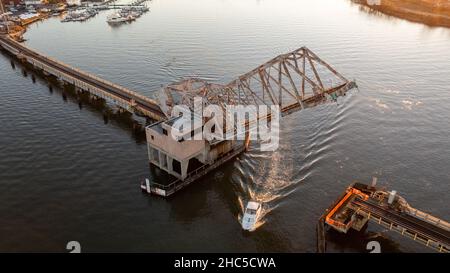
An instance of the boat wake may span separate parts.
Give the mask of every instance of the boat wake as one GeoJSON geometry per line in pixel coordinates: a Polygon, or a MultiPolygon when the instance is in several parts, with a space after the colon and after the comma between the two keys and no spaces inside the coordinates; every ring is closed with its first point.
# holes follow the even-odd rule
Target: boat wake
{"type": "Polygon", "coordinates": [[[282,135],[278,150],[274,152],[260,152],[256,145],[234,164],[237,171],[232,175],[232,180],[237,189],[237,200],[240,208],[237,219],[241,222],[249,201],[254,201],[262,204],[262,211],[255,226],[254,231],[264,225],[268,220],[268,216],[272,211],[281,206],[284,202],[288,202],[290,196],[306,184],[312,181],[314,174],[321,165],[323,161],[332,156],[334,147],[338,139],[343,125],[348,117],[352,102],[349,97],[348,101],[336,106],[336,104],[326,105],[319,109],[315,109],[314,118],[309,121],[310,115],[299,113],[300,119],[304,121],[299,125],[299,118],[294,116],[286,120],[281,131],[282,135]]]}

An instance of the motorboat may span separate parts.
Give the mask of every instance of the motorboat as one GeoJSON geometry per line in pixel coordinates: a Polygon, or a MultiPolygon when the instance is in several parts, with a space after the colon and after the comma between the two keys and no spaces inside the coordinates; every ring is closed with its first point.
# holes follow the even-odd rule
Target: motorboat
{"type": "Polygon", "coordinates": [[[106,5],[98,4],[94,4],[93,7],[94,9],[99,10],[106,10],[110,8],[106,5]]]}
{"type": "Polygon", "coordinates": [[[80,22],[84,21],[94,16],[99,12],[93,9],[89,8],[87,9],[82,9],[70,11],[61,22],[79,21],[80,22]]]}
{"type": "Polygon", "coordinates": [[[123,18],[120,14],[116,13],[114,14],[113,14],[107,17],[107,22],[110,24],[117,24],[122,23],[128,21],[128,19],[124,17],[123,18]]]}
{"type": "Polygon", "coordinates": [[[249,201],[247,204],[242,220],[241,224],[243,229],[249,231],[253,231],[258,221],[261,216],[262,210],[262,204],[258,202],[254,201],[249,201]]]}

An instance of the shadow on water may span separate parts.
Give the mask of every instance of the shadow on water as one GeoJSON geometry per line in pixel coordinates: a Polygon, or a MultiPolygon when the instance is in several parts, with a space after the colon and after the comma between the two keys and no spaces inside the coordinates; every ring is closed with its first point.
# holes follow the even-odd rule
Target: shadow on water
{"type": "Polygon", "coordinates": [[[367,247],[368,243],[372,241],[378,242],[381,247],[381,252],[386,253],[397,253],[401,252],[400,245],[396,242],[385,236],[383,233],[370,231],[367,230],[368,225],[366,224],[362,230],[358,231],[350,229],[347,234],[342,233],[330,228],[327,232],[326,236],[327,240],[327,252],[344,252],[349,251],[360,253],[368,253],[371,251],[367,247]]]}
{"type": "MultiPolygon", "coordinates": [[[[231,175],[235,158],[226,163],[219,168],[212,171],[194,182],[187,187],[177,192],[171,197],[167,198],[170,202],[172,208],[171,211],[176,219],[180,221],[189,221],[193,218],[204,216],[204,214],[215,213],[214,208],[209,207],[208,196],[208,192],[213,191],[221,195],[224,194],[234,194],[229,179],[231,175]]],[[[170,175],[152,166],[150,167],[154,181],[161,181],[170,175]]],[[[227,199],[218,198],[221,200],[227,200],[232,208],[233,213],[235,208],[232,198],[225,198],[227,199]]]]}
{"type": "Polygon", "coordinates": [[[280,235],[273,229],[269,226],[259,228],[253,232],[243,231],[238,217],[242,209],[236,200],[237,192],[231,178],[238,160],[242,160],[243,155],[241,154],[223,165],[219,168],[211,172],[165,200],[170,209],[170,217],[181,223],[189,223],[201,219],[214,217],[216,223],[226,223],[229,231],[239,238],[246,241],[251,242],[247,245],[242,245],[242,249],[261,252],[265,252],[269,249],[272,251],[286,252],[293,248],[292,242],[288,240],[280,240],[280,235]],[[214,206],[215,200],[223,201],[228,208],[229,213],[224,214],[218,211],[214,206]]]}
{"type": "MultiPolygon", "coordinates": [[[[198,217],[202,215],[202,213],[214,213],[214,208],[204,209],[208,207],[208,192],[212,191],[221,196],[226,196],[226,198],[218,198],[221,200],[226,200],[233,214],[237,215],[240,210],[234,201],[235,192],[233,186],[230,181],[235,162],[239,156],[238,156],[199,179],[194,182],[187,187],[177,192],[171,197],[167,198],[173,206],[172,211],[175,217],[179,220],[188,220],[194,217],[198,217]],[[189,207],[185,205],[189,203],[189,207]]],[[[169,176],[164,172],[152,166],[150,168],[153,178],[157,177],[156,182],[169,176]]]]}
{"type": "MultiPolygon", "coordinates": [[[[429,29],[442,28],[446,27],[435,23],[437,19],[433,18],[428,18],[425,16],[421,17],[420,15],[416,15],[416,17],[411,17],[406,13],[402,15],[392,15],[387,12],[386,13],[376,9],[368,6],[364,3],[365,1],[354,0],[350,0],[350,5],[357,6],[358,10],[363,13],[367,14],[369,16],[376,17],[381,19],[385,21],[389,21],[394,22],[397,20],[405,20],[409,22],[421,24],[426,28],[429,29]]],[[[402,14],[402,13],[399,9],[399,13],[402,14]]]]}
{"type": "Polygon", "coordinates": [[[61,81],[52,75],[49,75],[40,70],[36,69],[30,64],[21,62],[7,52],[0,48],[1,55],[10,60],[11,67],[13,70],[20,69],[23,77],[28,78],[30,73],[32,81],[35,85],[38,81],[43,85],[47,85],[50,94],[53,94],[55,90],[60,94],[64,102],[70,102],[78,105],[80,111],[85,108],[103,119],[103,123],[106,125],[110,122],[115,122],[116,125],[125,130],[130,132],[133,139],[139,144],[146,143],[145,126],[152,123],[153,120],[137,116],[108,102],[104,99],[93,95],[86,91],[78,90],[74,85],[67,83],[61,81]]]}

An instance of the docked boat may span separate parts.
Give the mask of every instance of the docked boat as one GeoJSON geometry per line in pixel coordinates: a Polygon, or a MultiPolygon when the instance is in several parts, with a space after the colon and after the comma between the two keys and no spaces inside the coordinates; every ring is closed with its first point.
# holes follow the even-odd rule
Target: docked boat
{"type": "Polygon", "coordinates": [[[99,10],[107,10],[109,9],[108,5],[96,4],[94,4],[93,7],[94,9],[99,10]]]}
{"type": "Polygon", "coordinates": [[[61,20],[61,22],[65,22],[78,21],[82,22],[98,14],[98,11],[94,9],[89,8],[87,9],[83,9],[70,11],[65,17],[65,18],[61,20]]]}
{"type": "Polygon", "coordinates": [[[136,20],[136,17],[132,14],[128,14],[126,17],[127,21],[132,21],[136,20]]]}
{"type": "Polygon", "coordinates": [[[110,24],[118,24],[123,23],[128,21],[129,20],[125,17],[122,17],[119,13],[115,13],[107,17],[107,22],[110,24]]]}
{"type": "Polygon", "coordinates": [[[118,24],[126,22],[130,22],[135,20],[140,17],[144,13],[145,13],[144,7],[124,7],[119,11],[107,17],[107,22],[111,24],[118,24]]]}
{"type": "Polygon", "coordinates": [[[242,224],[242,228],[247,231],[253,231],[255,228],[258,221],[261,216],[262,210],[262,204],[258,202],[254,201],[249,201],[247,204],[241,224],[242,224]]]}

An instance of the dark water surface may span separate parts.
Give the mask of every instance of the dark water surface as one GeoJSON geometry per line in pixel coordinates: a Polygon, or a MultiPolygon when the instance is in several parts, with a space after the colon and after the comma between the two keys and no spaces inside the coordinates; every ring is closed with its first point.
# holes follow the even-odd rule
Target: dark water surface
{"type": "MultiPolygon", "coordinates": [[[[43,53],[149,96],[161,86],[188,76],[198,76],[214,82],[226,82],[281,53],[306,45],[346,76],[357,80],[360,90],[334,104],[298,112],[283,119],[280,149],[273,153],[264,153],[255,148],[167,200],[143,195],[139,188],[139,180],[150,175],[145,142],[133,132],[126,118],[112,118],[105,124],[101,109],[92,104],[80,103],[69,93],[53,83],[50,91],[48,81],[3,53],[0,57],[0,251],[65,251],[67,241],[80,241],[83,251],[167,252],[171,251],[314,252],[316,244],[315,225],[321,214],[353,180],[368,182],[376,175],[381,183],[398,191],[414,206],[450,221],[449,193],[450,189],[450,29],[431,28],[401,20],[367,13],[345,0],[155,0],[149,4],[151,11],[131,24],[111,28],[106,22],[107,10],[84,23],[60,23],[57,17],[32,25],[25,36],[27,45],[43,53]],[[242,203],[251,198],[256,198],[266,202],[267,209],[263,225],[251,234],[243,233],[238,221],[242,203]]],[[[429,250],[394,233],[384,231],[371,224],[363,234],[353,233],[345,237],[332,232],[328,246],[330,252],[365,251],[366,242],[375,239],[381,241],[383,251],[423,252],[429,250]]]]}

